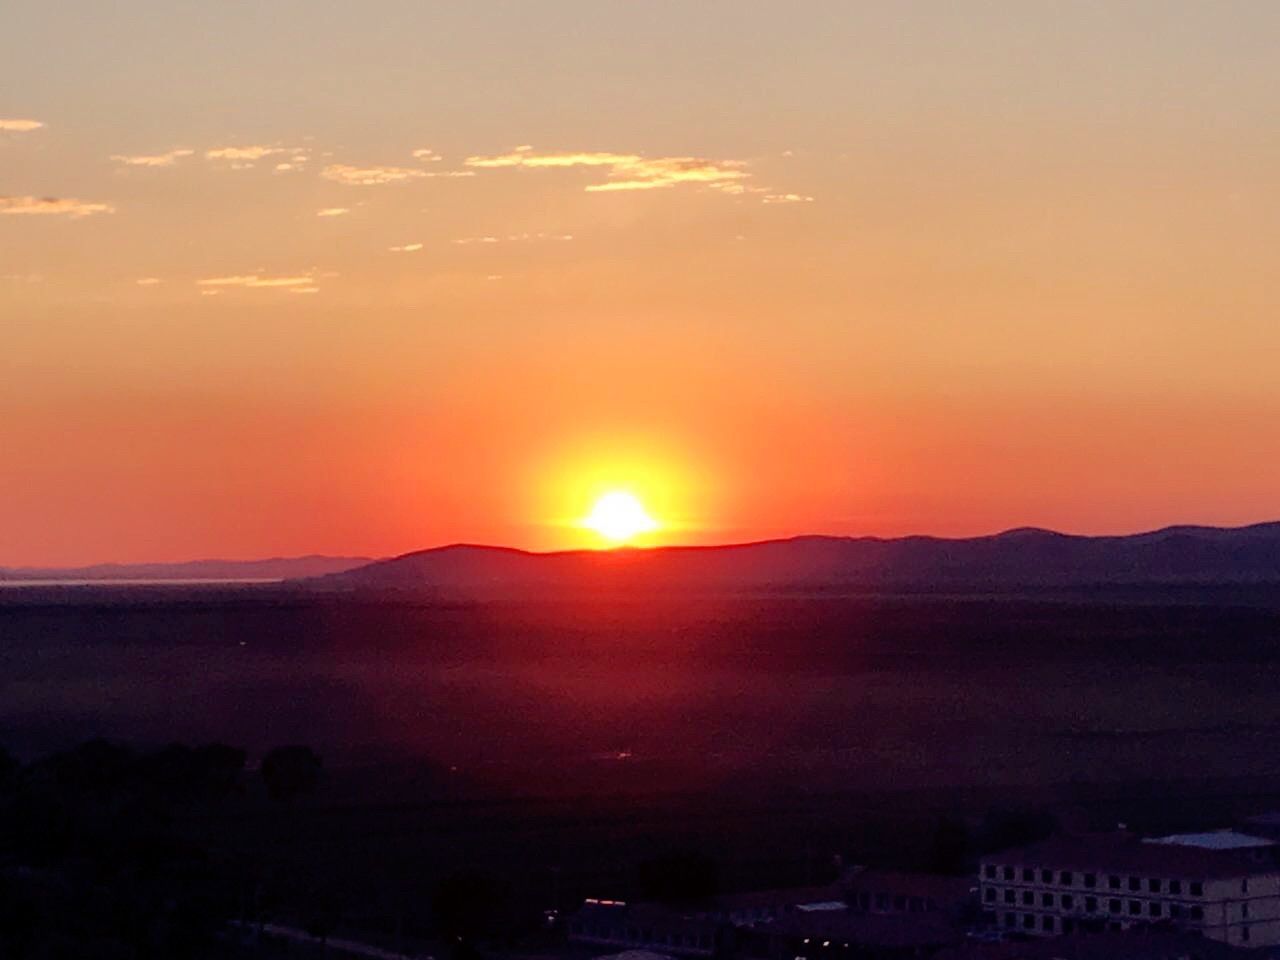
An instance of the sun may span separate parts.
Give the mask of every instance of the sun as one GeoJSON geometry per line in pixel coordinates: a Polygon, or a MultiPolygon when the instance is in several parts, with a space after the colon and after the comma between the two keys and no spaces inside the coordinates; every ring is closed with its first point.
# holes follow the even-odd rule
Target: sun
{"type": "Polygon", "coordinates": [[[627,542],[642,534],[657,530],[659,525],[635,495],[626,491],[611,491],[599,497],[588,515],[582,522],[583,526],[595,532],[607,540],[620,544],[627,542]]]}

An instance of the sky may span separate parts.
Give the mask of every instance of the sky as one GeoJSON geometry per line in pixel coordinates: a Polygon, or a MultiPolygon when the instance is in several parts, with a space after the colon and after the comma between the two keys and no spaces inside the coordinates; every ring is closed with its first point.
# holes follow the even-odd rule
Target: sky
{"type": "Polygon", "coordinates": [[[605,490],[631,490],[662,525],[644,543],[715,543],[811,533],[974,535],[1028,524],[1081,533],[1123,533],[1175,523],[1241,524],[1280,518],[1280,4],[1265,2],[759,2],[276,0],[270,2],[7,0],[0,12],[0,566],[335,553],[382,556],[461,540],[543,549],[598,545],[578,521],[605,490]]]}

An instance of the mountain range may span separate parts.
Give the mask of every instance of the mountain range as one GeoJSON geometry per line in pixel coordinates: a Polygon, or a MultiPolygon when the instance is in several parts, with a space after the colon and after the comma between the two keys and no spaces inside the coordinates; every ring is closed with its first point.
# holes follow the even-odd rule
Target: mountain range
{"type": "Polygon", "coordinates": [[[1280,521],[1236,528],[1180,526],[1125,536],[1077,536],[1026,527],[988,536],[960,539],[919,536],[896,538],[811,536],[720,546],[533,553],[509,548],[461,544],[414,552],[306,581],[308,587],[334,591],[407,590],[468,597],[560,589],[648,587],[663,589],[818,589],[834,587],[960,587],[1075,586],[1134,584],[1280,584],[1280,521]]]}
{"type": "Polygon", "coordinates": [[[69,568],[28,567],[0,568],[0,581],[89,581],[156,580],[281,580],[323,576],[363,566],[373,561],[367,557],[338,557],[310,555],[301,557],[248,560],[209,559],[172,563],[100,564],[69,568]]]}

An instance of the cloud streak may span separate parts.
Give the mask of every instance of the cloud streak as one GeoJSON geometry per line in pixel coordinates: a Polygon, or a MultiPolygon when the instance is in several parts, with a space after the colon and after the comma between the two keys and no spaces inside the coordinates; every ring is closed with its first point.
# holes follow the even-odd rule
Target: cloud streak
{"type": "Polygon", "coordinates": [[[750,177],[745,161],[729,160],[716,160],[694,157],[646,157],[641,155],[609,152],[574,152],[540,153],[525,145],[503,155],[469,157],[464,162],[466,166],[478,169],[520,168],[533,169],[591,168],[604,170],[605,180],[584,186],[586,192],[609,192],[664,189],[686,184],[697,184],[713,187],[737,183],[750,177]]]}
{"type": "Polygon", "coordinates": [[[45,127],[44,123],[36,120],[15,118],[7,119],[0,118],[0,131],[5,132],[30,132],[45,127]]]}
{"type": "Polygon", "coordinates": [[[115,213],[115,208],[109,204],[86,201],[72,198],[40,197],[28,196],[0,196],[0,215],[31,215],[64,216],[76,219],[102,213],[115,213]]]}
{"type": "Polygon", "coordinates": [[[330,164],[321,171],[321,177],[348,186],[369,186],[390,184],[430,178],[471,177],[475,175],[473,171],[428,171],[416,168],[377,165],[366,167],[360,167],[344,164],[330,164]]]}
{"type": "Polygon", "coordinates": [[[367,186],[403,182],[426,177],[426,172],[419,169],[390,166],[359,167],[343,164],[332,164],[321,170],[321,175],[324,179],[350,186],[367,186]]]}
{"type": "Polygon", "coordinates": [[[156,168],[173,166],[178,160],[193,155],[195,151],[188,149],[175,149],[162,154],[150,155],[114,155],[110,158],[117,163],[129,166],[156,168]]]}
{"type": "Polygon", "coordinates": [[[316,277],[309,275],[287,276],[273,277],[254,274],[215,277],[198,280],[196,285],[207,288],[219,288],[236,287],[256,289],[269,288],[291,288],[314,287],[316,277]]]}

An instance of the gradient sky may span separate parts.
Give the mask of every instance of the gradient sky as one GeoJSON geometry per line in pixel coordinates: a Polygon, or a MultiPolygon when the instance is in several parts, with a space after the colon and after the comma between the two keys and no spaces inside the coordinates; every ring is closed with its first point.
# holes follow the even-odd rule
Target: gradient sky
{"type": "Polygon", "coordinates": [[[0,565],[334,553],[386,554],[460,540],[549,548],[592,543],[573,523],[603,488],[632,488],[668,526],[652,542],[717,542],[806,532],[963,535],[1034,524],[1077,532],[1124,532],[1179,522],[1236,524],[1280,517],[1280,4],[1269,2],[606,2],[423,2],[6,0],[0,13],[0,565]]]}

